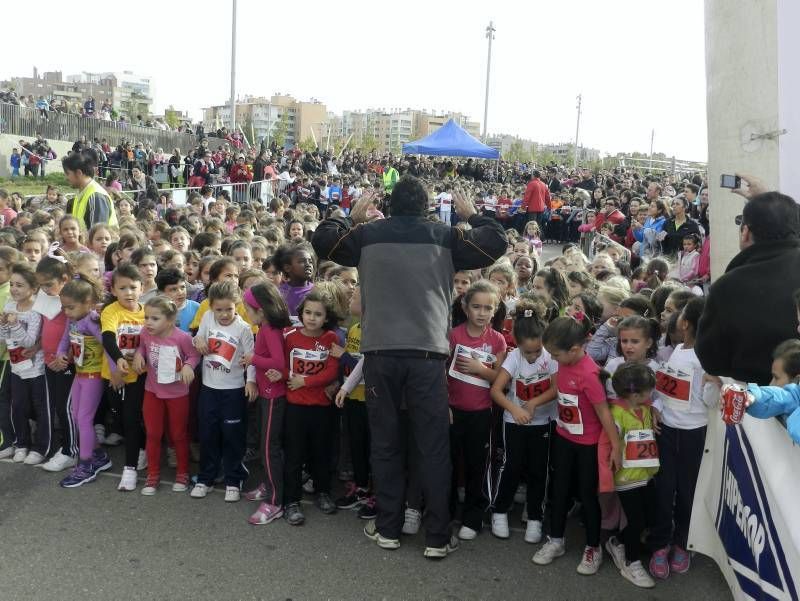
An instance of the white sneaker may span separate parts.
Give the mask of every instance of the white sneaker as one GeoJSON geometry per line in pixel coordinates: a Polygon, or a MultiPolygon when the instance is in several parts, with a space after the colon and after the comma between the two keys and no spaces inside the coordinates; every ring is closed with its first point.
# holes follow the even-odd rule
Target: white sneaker
{"type": "Polygon", "coordinates": [[[621,571],[625,568],[626,564],[625,546],[614,536],[612,536],[606,541],[605,548],[611,557],[616,567],[621,571]]]}
{"type": "Polygon", "coordinates": [[[639,560],[626,565],[624,563],[620,571],[623,577],[635,585],[642,588],[652,588],[655,586],[655,582],[639,560]]]}
{"type": "Polygon", "coordinates": [[[177,457],[175,449],[171,447],[167,447],[167,463],[169,467],[173,468],[177,468],[177,457]]]}
{"type": "Polygon", "coordinates": [[[0,459],[5,459],[13,457],[15,450],[13,446],[10,446],[2,450],[0,450],[0,459]]]}
{"type": "Polygon", "coordinates": [[[140,491],[142,495],[147,496],[154,496],[157,492],[157,484],[153,485],[154,484],[147,484],[140,491]]]}
{"type": "Polygon", "coordinates": [[[24,465],[38,465],[42,463],[46,458],[40,453],[35,451],[30,451],[27,455],[24,460],[24,465]]]}
{"type": "Polygon", "coordinates": [[[542,541],[542,522],[537,520],[528,520],[524,537],[525,542],[532,544],[536,544],[542,541]]]}
{"type": "Polygon", "coordinates": [[[110,446],[117,446],[124,440],[122,436],[113,432],[105,437],[105,445],[110,446]]]}
{"type": "Polygon", "coordinates": [[[520,484],[515,492],[514,497],[514,503],[519,504],[523,504],[526,502],[527,494],[527,488],[525,484],[520,484]]]}
{"type": "Polygon", "coordinates": [[[43,469],[50,472],[58,472],[68,468],[74,467],[76,464],[76,459],[64,454],[60,450],[48,461],[42,465],[43,469]]]}
{"type": "Polygon", "coordinates": [[[238,487],[230,486],[226,486],[224,501],[230,503],[239,501],[241,496],[240,491],[238,487]]]}
{"type": "Polygon", "coordinates": [[[494,536],[501,539],[508,539],[510,536],[508,521],[506,513],[493,513],[491,519],[491,531],[494,536]]]}
{"type": "Polygon", "coordinates": [[[118,490],[130,492],[136,490],[137,478],[137,472],[133,467],[125,466],[118,486],[118,490]]]}
{"type": "Polygon", "coordinates": [[[584,550],[583,556],[581,561],[577,568],[577,573],[584,575],[593,575],[597,573],[602,563],[602,547],[594,547],[586,546],[584,550]]]}
{"type": "Polygon", "coordinates": [[[105,444],[106,442],[105,430],[105,426],[101,424],[95,424],[94,428],[95,432],[95,436],[98,444],[105,444]]]}
{"type": "Polygon", "coordinates": [[[147,469],[148,465],[147,456],[145,450],[140,449],[138,456],[136,469],[140,471],[147,469]]]}
{"type": "Polygon", "coordinates": [[[211,487],[201,483],[197,483],[191,490],[190,495],[193,498],[205,498],[209,492],[213,491],[213,486],[211,487]]]}
{"type": "Polygon", "coordinates": [[[402,534],[411,535],[416,535],[419,531],[421,520],[421,515],[420,511],[410,508],[405,508],[404,521],[402,528],[402,534]]]}
{"type": "Polygon", "coordinates": [[[477,537],[478,533],[477,531],[471,528],[462,525],[459,530],[458,534],[458,538],[462,540],[473,540],[477,537]]]}
{"type": "Polygon", "coordinates": [[[555,558],[563,556],[565,553],[565,547],[564,538],[557,542],[548,537],[548,538],[544,545],[536,552],[532,558],[532,562],[538,565],[549,565],[555,558]]]}
{"type": "Polygon", "coordinates": [[[13,462],[18,463],[23,463],[28,455],[28,449],[24,448],[17,448],[14,453],[13,458],[13,462]]]}

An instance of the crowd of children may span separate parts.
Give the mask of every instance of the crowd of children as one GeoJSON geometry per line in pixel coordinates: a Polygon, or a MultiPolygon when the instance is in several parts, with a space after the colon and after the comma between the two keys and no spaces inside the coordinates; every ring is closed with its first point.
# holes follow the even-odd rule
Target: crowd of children
{"type": "MultiPolygon", "coordinates": [[[[67,489],[84,486],[113,465],[105,446],[124,444],[119,490],[155,496],[161,488],[162,448],[175,473],[171,489],[200,499],[221,484],[225,502],[258,501],[248,521],[261,526],[283,516],[290,525],[304,524],[303,493],[312,494],[322,514],[353,508],[365,520],[377,515],[370,489],[370,436],[359,350],[361,302],[358,270],[318,261],[308,240],[319,213],[315,205],[238,207],[192,195],[177,226],[118,205],[119,226],[97,225],[86,232],[79,221],[57,208],[24,225],[24,239],[0,230],[0,338],[5,343],[0,371],[0,458],[54,472],[69,470],[59,483],[67,489]],[[339,497],[331,479],[334,472],[347,477],[347,487],[339,497]],[[255,480],[245,465],[259,457],[264,471],[255,480]],[[231,224],[218,217],[234,207],[231,224]]],[[[619,257],[601,253],[591,261],[574,245],[565,246],[561,255],[540,265],[541,241],[534,223],[521,235],[509,229],[508,254],[482,272],[455,272],[447,377],[451,418],[450,441],[453,464],[452,515],[460,515],[459,539],[475,540],[487,519],[493,535],[506,540],[515,497],[524,497],[525,542],[541,545],[532,561],[544,566],[566,553],[565,532],[568,515],[579,513],[586,534],[578,573],[596,574],[605,549],[624,577],[641,588],[689,569],[688,526],[709,411],[718,402],[718,381],[705,375],[692,347],[704,301],[685,276],[696,258],[688,237],[676,269],[656,258],[635,276],[619,257]]],[[[424,511],[411,452],[405,534],[415,534],[424,511]]],[[[795,347],[780,352],[781,370],[798,372],[795,347]]]]}

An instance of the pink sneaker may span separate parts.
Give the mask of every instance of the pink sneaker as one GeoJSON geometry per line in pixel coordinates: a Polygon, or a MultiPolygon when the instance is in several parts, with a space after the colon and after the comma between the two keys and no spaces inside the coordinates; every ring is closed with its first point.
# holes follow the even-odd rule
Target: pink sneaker
{"type": "Polygon", "coordinates": [[[687,572],[690,567],[690,554],[684,549],[677,545],[672,547],[672,553],[670,558],[669,565],[672,572],[682,574],[687,572]]]}
{"type": "Polygon", "coordinates": [[[669,546],[656,550],[653,554],[650,561],[649,569],[653,577],[664,580],[669,577],[670,569],[669,557],[670,547],[669,546]]]}
{"type": "Polygon", "coordinates": [[[245,493],[244,496],[245,500],[250,501],[263,501],[266,497],[266,489],[264,484],[262,483],[255,489],[245,493]]]}
{"type": "Polygon", "coordinates": [[[248,522],[253,525],[263,525],[268,524],[276,519],[280,518],[283,514],[283,509],[281,507],[262,502],[256,511],[248,518],[248,522]]]}

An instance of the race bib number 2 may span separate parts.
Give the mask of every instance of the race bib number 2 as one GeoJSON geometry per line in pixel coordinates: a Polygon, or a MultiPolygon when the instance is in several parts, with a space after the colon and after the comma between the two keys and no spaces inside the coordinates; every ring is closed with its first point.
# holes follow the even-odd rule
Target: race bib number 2
{"type": "Polygon", "coordinates": [[[209,331],[207,342],[208,346],[208,353],[206,357],[210,362],[219,364],[226,369],[230,369],[239,342],[234,338],[220,331],[209,331]]]}

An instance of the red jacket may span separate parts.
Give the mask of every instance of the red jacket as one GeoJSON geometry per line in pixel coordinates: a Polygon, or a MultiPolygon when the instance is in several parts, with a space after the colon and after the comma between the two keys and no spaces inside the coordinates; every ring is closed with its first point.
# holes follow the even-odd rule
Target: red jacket
{"type": "Polygon", "coordinates": [[[546,207],[549,207],[550,201],[550,194],[547,185],[538,178],[534,178],[527,185],[522,204],[522,206],[528,213],[540,213],[544,212],[546,207]]]}
{"type": "Polygon", "coordinates": [[[245,183],[253,180],[253,174],[250,168],[247,164],[241,165],[237,163],[231,168],[230,175],[231,183],[245,183]]]}

